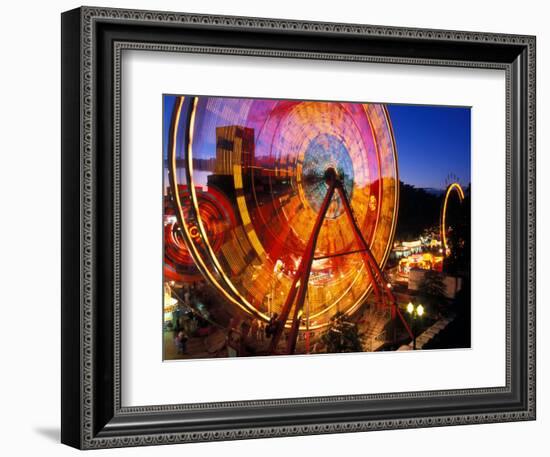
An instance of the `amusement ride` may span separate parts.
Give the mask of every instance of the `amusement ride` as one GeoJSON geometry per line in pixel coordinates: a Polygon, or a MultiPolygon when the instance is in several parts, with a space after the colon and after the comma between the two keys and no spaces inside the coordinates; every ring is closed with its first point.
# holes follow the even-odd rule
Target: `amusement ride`
{"type": "Polygon", "coordinates": [[[175,96],[167,144],[168,186],[171,204],[166,211],[165,238],[169,278],[177,280],[203,278],[218,291],[235,315],[246,315],[274,325],[269,354],[294,354],[299,332],[325,328],[336,314],[355,315],[373,292],[375,309],[388,313],[389,320],[400,322],[412,339],[412,332],[398,305],[391,286],[383,271],[393,244],[399,201],[399,183],[396,147],[389,115],[384,104],[373,104],[286,100],[175,96]],[[195,268],[195,277],[189,268],[189,264],[195,268]]]}

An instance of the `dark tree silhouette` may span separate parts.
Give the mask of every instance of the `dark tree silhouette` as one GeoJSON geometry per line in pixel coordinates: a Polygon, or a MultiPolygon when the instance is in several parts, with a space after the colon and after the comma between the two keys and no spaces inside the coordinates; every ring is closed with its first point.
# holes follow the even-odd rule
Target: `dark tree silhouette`
{"type": "Polygon", "coordinates": [[[425,230],[433,227],[439,225],[439,220],[441,201],[441,195],[430,193],[423,189],[414,187],[414,186],[400,182],[399,211],[398,220],[396,230],[396,238],[405,241],[410,241],[418,238],[425,230]]]}
{"type": "Polygon", "coordinates": [[[429,312],[437,311],[441,313],[445,313],[445,304],[448,302],[445,294],[446,289],[443,277],[440,273],[432,270],[426,270],[425,275],[419,287],[419,295],[424,305],[428,307],[429,312]]]}
{"type": "Polygon", "coordinates": [[[331,318],[330,323],[326,331],[321,335],[321,340],[326,347],[328,353],[362,352],[363,348],[363,336],[359,333],[358,328],[356,323],[348,320],[346,315],[342,312],[338,312],[331,318]]]}

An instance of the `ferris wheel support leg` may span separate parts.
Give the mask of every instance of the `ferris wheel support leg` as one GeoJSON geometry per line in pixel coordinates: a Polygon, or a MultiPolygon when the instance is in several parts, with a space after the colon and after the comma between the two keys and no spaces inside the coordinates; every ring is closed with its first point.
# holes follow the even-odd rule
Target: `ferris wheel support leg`
{"type": "MultiPolygon", "coordinates": [[[[338,187],[338,191],[343,203],[344,209],[352,227],[357,242],[362,248],[363,257],[367,266],[368,271],[372,273],[373,287],[378,300],[385,305],[385,299],[384,294],[381,290],[385,290],[386,282],[384,276],[379,267],[358,225],[352,212],[350,204],[346,194],[342,187],[338,187]]],[[[391,293],[390,291],[386,291],[386,293],[391,293]]]]}
{"type": "Polygon", "coordinates": [[[384,297],[381,293],[378,284],[376,276],[371,266],[370,260],[364,251],[362,255],[366,269],[371,280],[376,298],[377,308],[384,307],[385,303],[384,297]]]}
{"type": "Polygon", "coordinates": [[[269,348],[269,352],[273,355],[276,351],[276,349],[284,328],[286,322],[296,295],[296,287],[301,277],[298,271],[294,279],[282,309],[281,314],[278,318],[276,322],[276,327],[274,332],[272,336],[271,342],[269,348]]]}
{"type": "Polygon", "coordinates": [[[384,295],[379,285],[379,280],[384,288],[384,281],[383,276],[379,269],[378,265],[371,252],[368,244],[364,238],[355,220],[347,194],[341,184],[337,189],[343,203],[344,209],[353,230],[358,245],[363,249],[362,254],[366,268],[372,283],[377,303],[379,307],[384,308],[386,305],[384,295]],[[377,281],[377,276],[381,277],[377,281]]]}
{"type": "MultiPolygon", "coordinates": [[[[355,220],[346,194],[342,187],[337,188],[342,201],[345,211],[352,226],[357,241],[364,249],[363,254],[368,271],[374,270],[373,277],[376,276],[380,282],[380,285],[377,284],[376,278],[373,278],[373,284],[379,303],[384,307],[390,306],[391,318],[394,322],[398,316],[403,324],[408,334],[412,337],[412,332],[408,324],[399,309],[394,295],[386,286],[387,282],[374,257],[355,220]],[[380,296],[380,286],[383,290],[381,298],[380,296]],[[378,289],[378,295],[376,293],[378,289]]],[[[393,340],[396,341],[396,330],[394,325],[394,331],[393,340]]]]}
{"type": "Polygon", "coordinates": [[[396,304],[394,304],[395,310],[396,315],[399,317],[411,339],[414,339],[414,335],[407,321],[399,309],[396,304]]]}
{"type": "Polygon", "coordinates": [[[316,245],[319,233],[327,211],[335,191],[335,183],[331,182],[323,201],[302,258],[290,290],[278,320],[275,332],[270,345],[270,352],[275,353],[279,341],[289,316],[292,305],[297,294],[295,307],[290,334],[288,340],[286,352],[288,355],[294,353],[301,319],[301,313],[304,303],[316,245]]]}

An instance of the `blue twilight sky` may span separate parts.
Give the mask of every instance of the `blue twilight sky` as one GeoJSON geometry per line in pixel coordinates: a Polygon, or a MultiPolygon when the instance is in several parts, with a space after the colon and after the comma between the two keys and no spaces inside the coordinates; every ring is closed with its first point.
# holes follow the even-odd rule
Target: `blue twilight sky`
{"type": "Polygon", "coordinates": [[[456,175],[460,183],[466,187],[470,182],[471,154],[471,108],[409,105],[393,105],[389,104],[388,109],[393,127],[398,154],[400,180],[418,187],[445,188],[445,181],[449,173],[456,175]]]}
{"type": "Polygon", "coordinates": [[[167,152],[168,142],[168,138],[171,120],[172,112],[175,104],[176,96],[170,95],[163,95],[163,158],[167,159],[168,156],[167,152]]]}
{"type": "MultiPolygon", "coordinates": [[[[462,185],[466,186],[470,183],[471,153],[471,108],[459,107],[429,106],[415,105],[399,105],[387,104],[388,109],[393,127],[398,155],[400,180],[416,187],[442,189],[446,187],[446,179],[449,174],[455,174],[462,185]]],[[[163,125],[164,143],[163,147],[165,156],[171,115],[174,103],[175,97],[165,95],[164,100],[163,125]]]]}

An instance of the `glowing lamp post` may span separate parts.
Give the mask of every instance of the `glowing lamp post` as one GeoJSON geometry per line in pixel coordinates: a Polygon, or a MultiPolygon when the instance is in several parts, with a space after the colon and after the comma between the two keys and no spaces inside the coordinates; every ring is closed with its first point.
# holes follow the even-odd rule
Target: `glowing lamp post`
{"type": "Polygon", "coordinates": [[[407,311],[411,317],[412,321],[413,344],[413,350],[416,350],[416,321],[417,317],[422,318],[425,312],[425,310],[422,304],[415,305],[410,301],[407,306],[407,311]]]}

